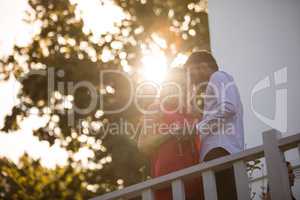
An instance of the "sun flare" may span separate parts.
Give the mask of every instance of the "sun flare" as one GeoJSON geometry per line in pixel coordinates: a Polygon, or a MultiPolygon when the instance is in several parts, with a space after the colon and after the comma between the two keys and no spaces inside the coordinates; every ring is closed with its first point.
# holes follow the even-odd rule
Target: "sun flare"
{"type": "Polygon", "coordinates": [[[144,80],[151,81],[157,84],[159,84],[163,82],[167,73],[168,68],[179,67],[180,67],[184,64],[187,59],[187,55],[182,54],[180,53],[174,58],[170,64],[170,66],[168,65],[167,58],[163,52],[157,51],[158,52],[153,52],[143,56],[142,61],[143,66],[142,66],[141,70],[141,74],[144,80]]]}
{"type": "Polygon", "coordinates": [[[168,63],[167,58],[163,50],[166,48],[166,41],[156,33],[152,33],[151,38],[152,42],[147,44],[148,45],[144,44],[142,46],[143,57],[141,59],[142,66],[141,70],[141,74],[144,80],[151,81],[158,84],[162,82],[166,74],[168,66],[168,63]]]}
{"type": "Polygon", "coordinates": [[[142,59],[143,66],[141,72],[144,79],[148,81],[152,81],[159,84],[160,83],[162,82],[166,74],[167,68],[167,60],[164,54],[160,52],[155,52],[144,56],[142,59]]]}

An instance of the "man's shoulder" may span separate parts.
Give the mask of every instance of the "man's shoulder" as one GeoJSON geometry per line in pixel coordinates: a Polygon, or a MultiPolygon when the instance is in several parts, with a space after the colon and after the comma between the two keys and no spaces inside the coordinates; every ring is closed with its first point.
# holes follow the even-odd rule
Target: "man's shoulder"
{"type": "Polygon", "coordinates": [[[233,79],[233,77],[231,75],[224,71],[219,70],[215,72],[214,72],[211,77],[213,79],[233,79]]]}
{"type": "Polygon", "coordinates": [[[233,82],[234,80],[232,76],[226,72],[218,70],[219,71],[214,72],[211,76],[210,81],[213,82],[233,82]]]}

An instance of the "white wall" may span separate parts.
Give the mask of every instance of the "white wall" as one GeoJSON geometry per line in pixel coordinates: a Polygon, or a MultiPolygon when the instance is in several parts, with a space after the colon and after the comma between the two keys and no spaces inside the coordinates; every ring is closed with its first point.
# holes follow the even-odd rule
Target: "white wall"
{"type": "MultiPolygon", "coordinates": [[[[284,136],[291,134],[300,132],[300,0],[286,0],[282,1],[276,0],[208,0],[209,4],[209,20],[212,51],[216,58],[221,69],[228,72],[233,75],[239,88],[244,106],[245,116],[245,141],[248,147],[256,146],[262,143],[261,132],[267,129],[274,128],[280,128],[284,136]],[[256,113],[251,108],[251,94],[256,84],[268,76],[271,86],[255,93],[253,97],[253,107],[256,113]],[[284,73],[287,72],[287,78],[285,83],[275,85],[274,73],[282,68],[282,76],[276,79],[284,81],[284,73]],[[287,91],[287,98],[284,97],[287,91]]],[[[295,164],[299,161],[298,155],[295,151],[288,154],[287,158],[295,164]]]]}

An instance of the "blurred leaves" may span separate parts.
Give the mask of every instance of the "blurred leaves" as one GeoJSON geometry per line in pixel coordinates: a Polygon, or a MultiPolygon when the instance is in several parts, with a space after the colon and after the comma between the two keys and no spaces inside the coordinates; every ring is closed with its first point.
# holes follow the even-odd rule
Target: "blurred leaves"
{"type": "MultiPolygon", "coordinates": [[[[57,167],[54,169],[45,168],[41,165],[39,160],[33,160],[25,153],[20,159],[18,166],[4,158],[0,158],[0,199],[7,200],[21,200],[19,199],[34,200],[51,199],[55,200],[59,199],[72,200],[81,200],[90,198],[93,193],[87,189],[89,174],[86,170],[75,168],[71,166],[61,167],[57,167]]],[[[99,191],[105,192],[108,185],[103,182],[97,185],[99,191]]]]}
{"type": "MultiPolygon", "coordinates": [[[[104,110],[120,108],[130,97],[128,79],[116,74],[107,74],[101,79],[99,75],[103,70],[112,69],[123,73],[125,68],[130,68],[133,72],[127,75],[135,84],[138,78],[136,74],[141,65],[143,50],[153,43],[157,43],[157,35],[165,40],[165,45],[158,45],[168,58],[168,65],[180,53],[187,53],[197,49],[209,49],[209,37],[207,13],[207,1],[183,0],[167,0],[163,1],[153,0],[115,0],[114,2],[124,10],[125,17],[120,23],[116,23],[116,31],[95,36],[91,31],[87,30],[82,19],[78,13],[78,6],[76,1],[58,0],[28,0],[31,9],[26,13],[25,22],[40,27],[30,44],[24,47],[15,46],[12,55],[1,59],[0,78],[5,81],[12,73],[22,85],[18,97],[20,101],[13,109],[11,114],[6,117],[4,126],[2,130],[6,132],[17,130],[22,120],[33,114],[47,119],[46,125],[33,132],[42,141],[48,141],[50,145],[57,144],[66,149],[70,155],[68,165],[54,169],[47,169],[41,166],[39,161],[34,161],[26,155],[22,157],[20,163],[16,165],[4,159],[1,160],[1,170],[0,193],[4,199],[85,199],[89,195],[93,196],[119,188],[118,179],[124,180],[124,187],[144,180],[148,175],[146,159],[139,152],[134,140],[138,133],[134,133],[104,136],[106,130],[98,127],[108,128],[111,123],[120,124],[122,119],[134,124],[138,123],[141,115],[135,106],[131,105],[124,111],[114,114],[102,113],[101,106],[104,110]],[[97,167],[83,167],[79,161],[75,160],[74,156],[82,148],[87,148],[94,152],[94,157],[89,159],[90,164],[97,167]],[[85,109],[92,100],[96,100],[96,107],[88,113],[81,113],[75,112],[75,108],[85,109]],[[73,90],[77,83],[87,82],[94,87],[96,94],[83,87],[73,90]],[[109,157],[111,162],[104,161],[109,157]]],[[[99,19],[99,27],[102,21],[107,19],[99,19]]]]}

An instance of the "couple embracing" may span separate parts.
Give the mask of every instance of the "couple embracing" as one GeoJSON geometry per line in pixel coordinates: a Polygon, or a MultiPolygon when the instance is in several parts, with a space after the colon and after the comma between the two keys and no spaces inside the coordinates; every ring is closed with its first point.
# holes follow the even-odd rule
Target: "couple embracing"
{"type": "MultiPolygon", "coordinates": [[[[232,77],[228,74],[219,70],[217,63],[211,54],[206,51],[199,51],[191,54],[184,66],[184,69],[174,68],[170,70],[164,83],[162,86],[159,97],[155,103],[149,106],[148,111],[144,116],[145,123],[147,123],[147,127],[139,137],[138,145],[142,152],[149,156],[151,165],[151,177],[158,177],[197,164],[242,151],[244,147],[243,112],[242,106],[238,90],[232,77]],[[201,107],[197,106],[197,100],[200,93],[203,98],[203,102],[201,107]],[[188,85],[192,85],[191,89],[187,88],[188,85]]],[[[218,196],[218,200],[233,200],[237,199],[234,177],[233,167],[216,172],[216,180],[218,196]]],[[[197,179],[188,180],[184,182],[186,198],[188,200],[200,200],[204,199],[201,177],[197,179]]],[[[155,200],[172,200],[172,195],[171,188],[169,187],[155,191],[155,200]]]]}

